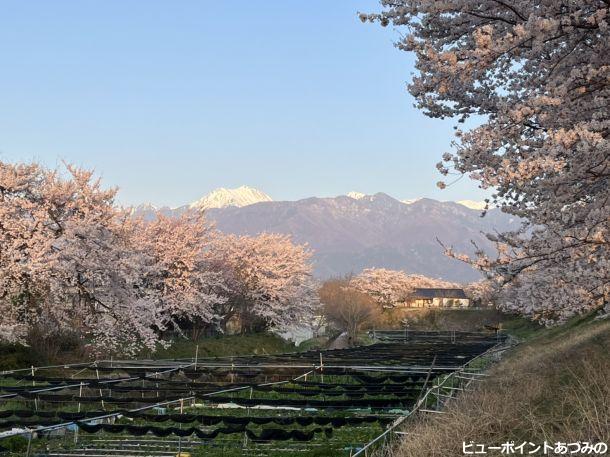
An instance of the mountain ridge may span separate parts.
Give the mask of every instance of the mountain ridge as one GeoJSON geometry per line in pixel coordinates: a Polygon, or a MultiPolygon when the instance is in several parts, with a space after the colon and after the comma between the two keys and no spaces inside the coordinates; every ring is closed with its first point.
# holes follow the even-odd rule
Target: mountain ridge
{"type": "MultiPolygon", "coordinates": [[[[190,203],[176,207],[172,207],[166,206],[158,207],[150,203],[143,203],[133,208],[133,212],[152,211],[180,211],[187,207],[193,209],[203,209],[222,208],[231,206],[242,207],[266,201],[274,201],[271,197],[261,190],[245,185],[235,188],[229,188],[221,187],[214,189],[197,200],[190,203]]],[[[382,194],[394,199],[394,198],[382,192],[371,194],[367,194],[356,191],[351,191],[335,197],[309,197],[293,201],[307,200],[309,198],[330,198],[347,197],[358,200],[382,194]]],[[[487,202],[464,199],[465,200],[447,201],[441,203],[456,203],[468,208],[482,211],[486,208],[487,202]]],[[[416,198],[395,200],[407,205],[409,205],[428,197],[418,197],[416,198]]],[[[292,201],[294,200],[279,200],[282,201],[292,201]]]]}
{"type": "MultiPolygon", "coordinates": [[[[307,243],[313,251],[314,270],[316,277],[323,278],[360,272],[363,268],[380,267],[401,270],[456,282],[465,282],[479,279],[481,275],[465,263],[446,257],[438,240],[447,246],[453,246],[456,251],[472,255],[474,250],[471,240],[491,255],[494,251],[493,246],[483,233],[515,229],[520,222],[496,208],[489,209],[483,218],[481,210],[469,208],[457,202],[443,202],[423,197],[406,204],[382,192],[371,195],[359,195],[357,199],[346,195],[334,197],[312,197],[294,201],[261,201],[241,206],[230,206],[205,209],[206,215],[221,232],[242,235],[256,235],[262,232],[272,232],[290,235],[296,243],[307,243]]],[[[160,212],[166,215],[177,216],[187,210],[189,205],[174,209],[160,208],[160,212]]],[[[136,215],[148,218],[154,217],[154,213],[134,211],[136,215]]]]}

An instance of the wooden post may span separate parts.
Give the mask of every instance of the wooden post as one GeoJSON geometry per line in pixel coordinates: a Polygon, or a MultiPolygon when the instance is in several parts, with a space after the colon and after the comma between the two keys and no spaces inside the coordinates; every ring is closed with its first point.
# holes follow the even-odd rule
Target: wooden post
{"type": "MultiPolygon", "coordinates": [[[[251,401],[253,394],[253,389],[251,385],[250,389],[249,398],[251,401]]],[[[248,405],[247,408],[247,414],[250,415],[250,405],[248,405]]]]}
{"type": "MultiPolygon", "coordinates": [[[[98,381],[100,380],[99,371],[96,367],[96,377],[98,381]]],[[[104,401],[105,400],[101,399],[101,403],[102,408],[105,412],[105,406],[104,401]]],[[[104,397],[103,396],[103,393],[101,388],[99,388],[99,392],[100,398],[104,397]]]]}
{"type": "MultiPolygon", "coordinates": [[[[181,452],[181,436],[179,436],[178,441],[178,456],[181,457],[182,453],[181,452]]],[[[183,414],[183,399],[180,399],[180,410],[179,408],[180,414],[183,414]]],[[[179,426],[180,430],[182,427],[182,423],[180,423],[179,426]]]]}
{"type": "Polygon", "coordinates": [[[26,453],[26,457],[28,457],[30,456],[31,448],[31,444],[33,436],[33,432],[30,431],[29,436],[27,449],[26,453]]]}
{"type": "Polygon", "coordinates": [[[424,384],[420,392],[420,395],[416,403],[416,405],[423,396],[430,377],[434,366],[436,361],[437,356],[435,355],[433,358],[432,363],[430,367],[424,382],[424,384]]]}
{"type": "MultiPolygon", "coordinates": [[[[78,442],[78,437],[79,427],[77,426],[75,430],[74,443],[77,444],[78,442]]],[[[83,382],[81,381],[79,389],[79,397],[82,397],[83,386],[83,382]]],[[[77,412],[80,413],[81,411],[81,405],[80,398],[78,404],[77,408],[77,412]]]]}
{"type": "Polygon", "coordinates": [[[320,361],[320,366],[321,378],[321,382],[324,383],[323,365],[323,357],[321,352],[319,353],[320,361]]]}

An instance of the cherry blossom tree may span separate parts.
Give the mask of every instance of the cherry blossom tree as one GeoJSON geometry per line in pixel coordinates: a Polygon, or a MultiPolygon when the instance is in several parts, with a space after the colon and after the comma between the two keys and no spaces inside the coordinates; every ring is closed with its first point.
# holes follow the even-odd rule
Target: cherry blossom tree
{"type": "Polygon", "coordinates": [[[575,314],[605,307],[609,311],[609,256],[608,247],[610,180],[609,114],[610,106],[610,36],[609,29],[610,3],[606,0],[541,1],[461,0],[382,0],[383,11],[378,14],[362,14],[360,19],[394,25],[407,31],[396,47],[415,54],[417,73],[408,88],[425,114],[434,118],[455,118],[460,124],[471,119],[471,129],[456,129],[455,153],[445,153],[437,168],[445,175],[467,175],[493,194],[488,202],[525,221],[520,231],[489,235],[501,251],[497,259],[487,258],[481,251],[476,259],[467,259],[448,248],[448,254],[470,261],[502,286],[504,306],[545,322],[561,321],[575,314]]]}
{"type": "Polygon", "coordinates": [[[149,276],[148,293],[155,301],[166,322],[164,327],[168,326],[175,330],[181,331],[180,324],[186,322],[192,331],[192,337],[197,340],[204,326],[216,325],[217,317],[215,309],[226,302],[228,289],[221,271],[214,271],[214,257],[211,251],[215,234],[212,228],[206,221],[202,212],[196,211],[188,211],[179,217],[170,218],[158,213],[153,221],[147,222],[140,220],[134,222],[136,227],[132,230],[137,248],[151,257],[152,274],[149,276]]]}
{"type": "Polygon", "coordinates": [[[0,161],[0,335],[3,340],[12,342],[25,340],[28,329],[28,323],[37,312],[37,301],[45,293],[40,281],[34,282],[33,278],[41,276],[44,270],[44,261],[41,262],[40,255],[47,244],[47,239],[42,234],[39,221],[47,218],[42,206],[37,203],[43,199],[39,189],[44,178],[43,170],[35,164],[10,165],[0,161]]]}
{"type": "Polygon", "coordinates": [[[361,292],[369,295],[380,305],[384,308],[393,308],[396,304],[406,302],[415,288],[443,287],[448,288],[460,287],[459,285],[441,280],[429,278],[421,275],[408,275],[401,271],[392,270],[380,268],[370,268],[365,270],[360,274],[351,279],[350,286],[361,292]]]}
{"type": "Polygon", "coordinates": [[[398,303],[406,301],[409,295],[412,291],[412,283],[404,272],[380,268],[365,269],[364,271],[350,280],[350,286],[361,292],[366,294],[373,298],[378,304],[385,308],[390,308],[394,306],[398,303]]]}
{"type": "Polygon", "coordinates": [[[133,353],[143,347],[155,350],[166,330],[182,331],[188,327],[196,338],[203,327],[216,328],[232,316],[239,316],[244,327],[280,327],[309,319],[318,304],[316,286],[311,275],[311,254],[305,246],[293,244],[287,236],[265,234],[255,237],[225,236],[215,231],[205,220],[202,212],[190,211],[178,218],[169,218],[159,214],[152,222],[133,218],[131,212],[117,207],[114,202],[117,189],[104,189],[92,172],[67,165],[63,171],[50,170],[35,164],[11,164],[0,162],[0,338],[5,341],[26,342],[30,331],[35,329],[38,335],[66,330],[77,333],[97,350],[133,353]]]}
{"type": "Polygon", "coordinates": [[[160,323],[157,309],[147,300],[144,291],[146,278],[149,272],[144,254],[133,250],[128,245],[124,215],[113,206],[116,189],[103,189],[99,180],[94,180],[91,172],[66,165],[67,177],[38,165],[8,164],[0,162],[0,290],[1,334],[6,340],[24,342],[29,328],[40,325],[49,331],[66,329],[79,331],[96,346],[109,350],[120,348],[125,352],[132,352],[142,345],[153,347],[157,339],[153,327],[160,323]]]}
{"type": "Polygon", "coordinates": [[[495,302],[497,292],[495,283],[486,279],[483,279],[478,281],[467,284],[464,288],[464,292],[471,301],[474,306],[489,306],[495,302]]]}
{"type": "Polygon", "coordinates": [[[264,233],[255,237],[217,234],[216,246],[214,250],[217,257],[217,264],[224,272],[227,286],[230,291],[230,299],[222,305],[222,318],[224,322],[235,316],[241,320],[242,330],[252,330],[270,327],[281,328],[309,319],[319,304],[315,282],[312,278],[311,253],[305,245],[297,245],[292,243],[289,236],[264,233]]]}

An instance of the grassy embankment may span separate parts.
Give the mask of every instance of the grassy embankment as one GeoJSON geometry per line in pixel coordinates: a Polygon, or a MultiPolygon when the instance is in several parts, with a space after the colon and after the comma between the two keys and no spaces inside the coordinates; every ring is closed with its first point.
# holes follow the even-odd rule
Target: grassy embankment
{"type": "Polygon", "coordinates": [[[389,453],[395,457],[463,456],[462,443],[472,441],[479,444],[499,446],[506,441],[542,443],[589,441],[610,442],[610,320],[596,321],[589,317],[575,319],[563,326],[535,331],[532,327],[513,320],[511,333],[524,337],[524,342],[515,348],[489,371],[490,377],[474,386],[474,390],[463,394],[458,400],[449,404],[442,414],[417,418],[406,426],[407,437],[389,453]]]}
{"type": "Polygon", "coordinates": [[[187,340],[185,339],[177,340],[169,347],[165,349],[159,349],[153,354],[143,354],[143,356],[150,357],[168,359],[174,359],[193,358],[198,345],[198,356],[201,358],[251,354],[258,355],[262,355],[296,351],[296,346],[290,342],[283,339],[276,335],[264,333],[258,333],[247,335],[233,335],[208,338],[204,338],[198,341],[187,340]]]}
{"type": "MultiPolygon", "coordinates": [[[[201,339],[200,341],[184,340],[177,340],[167,348],[158,350],[153,354],[145,351],[137,357],[142,358],[150,357],[159,358],[194,358],[196,346],[199,346],[198,354],[200,358],[250,354],[271,354],[285,352],[293,352],[297,350],[295,345],[275,335],[262,333],[248,335],[235,335],[201,339]]],[[[7,370],[32,366],[66,363],[83,360],[77,357],[82,351],[68,351],[56,354],[51,358],[31,347],[26,347],[19,345],[0,345],[0,370],[7,370]]]]}
{"type": "Polygon", "coordinates": [[[522,332],[533,332],[541,328],[540,326],[527,320],[503,313],[494,309],[448,309],[426,308],[422,309],[414,308],[399,308],[391,310],[386,310],[382,313],[376,326],[378,328],[404,328],[404,323],[408,322],[409,328],[425,330],[441,330],[474,331],[484,330],[486,326],[498,326],[511,332],[515,331],[522,332]]]}

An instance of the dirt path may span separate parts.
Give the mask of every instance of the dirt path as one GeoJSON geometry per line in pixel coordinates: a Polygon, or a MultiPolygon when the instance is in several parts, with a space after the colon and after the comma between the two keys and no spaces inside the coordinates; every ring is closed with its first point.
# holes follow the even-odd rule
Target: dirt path
{"type": "Polygon", "coordinates": [[[344,349],[349,347],[348,336],[346,332],[343,332],[334,340],[329,344],[328,349],[344,349]]]}

